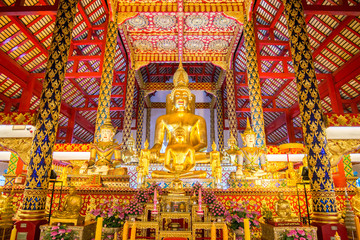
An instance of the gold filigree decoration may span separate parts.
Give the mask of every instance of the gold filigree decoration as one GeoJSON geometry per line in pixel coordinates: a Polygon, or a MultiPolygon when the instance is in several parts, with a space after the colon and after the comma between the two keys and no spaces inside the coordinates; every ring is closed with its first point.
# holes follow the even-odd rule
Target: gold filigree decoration
{"type": "Polygon", "coordinates": [[[211,61],[214,65],[218,66],[224,70],[227,70],[229,67],[227,62],[225,61],[211,61]]]}
{"type": "Polygon", "coordinates": [[[344,140],[342,139],[338,140],[332,139],[333,140],[328,140],[328,144],[329,152],[330,152],[332,156],[330,161],[331,163],[331,167],[336,167],[339,162],[343,156],[352,153],[357,152],[360,148],[360,139],[348,139],[344,140]]]}
{"type": "Polygon", "coordinates": [[[32,138],[0,138],[0,147],[5,150],[10,151],[18,155],[25,165],[29,165],[28,164],[30,160],[30,154],[32,143],[32,138]]]}
{"type": "Polygon", "coordinates": [[[228,17],[235,19],[239,24],[244,24],[244,14],[243,10],[239,11],[230,11],[224,12],[224,14],[227,18],[228,17]]]}
{"type": "Polygon", "coordinates": [[[149,61],[135,61],[134,68],[134,70],[138,70],[142,67],[147,65],[151,62],[149,61]]]}
{"type": "Polygon", "coordinates": [[[137,16],[139,14],[136,12],[122,12],[118,14],[117,21],[118,25],[120,25],[124,23],[125,21],[129,19],[137,16]]]}

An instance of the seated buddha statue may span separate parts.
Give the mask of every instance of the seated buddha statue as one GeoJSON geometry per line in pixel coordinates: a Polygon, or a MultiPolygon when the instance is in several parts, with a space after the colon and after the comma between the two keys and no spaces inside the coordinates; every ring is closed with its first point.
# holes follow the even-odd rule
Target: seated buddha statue
{"type": "Polygon", "coordinates": [[[288,165],[288,169],[286,170],[287,186],[291,187],[295,187],[297,182],[301,181],[300,180],[300,178],[298,172],[295,170],[292,162],[289,162],[288,165]]]}
{"type": "Polygon", "coordinates": [[[135,141],[132,135],[131,135],[129,139],[127,140],[125,148],[122,152],[122,161],[125,163],[136,162],[138,161],[138,157],[135,144],[135,141]]]}
{"type": "Polygon", "coordinates": [[[157,162],[164,162],[164,165],[168,172],[162,171],[154,171],[152,174],[153,178],[160,178],[164,177],[169,178],[175,177],[175,174],[182,178],[205,177],[207,172],[201,171],[193,172],[192,170],[195,165],[196,158],[196,154],[206,149],[207,147],[206,123],[203,117],[196,115],[191,112],[190,103],[193,97],[190,90],[187,85],[189,80],[187,74],[180,63],[180,65],[174,76],[174,87],[170,95],[170,99],[172,106],[172,112],[161,116],[157,120],[155,126],[155,130],[154,145],[151,149],[151,160],[157,162]],[[160,159],[160,152],[164,139],[166,133],[168,144],[165,151],[164,160],[160,159]],[[174,156],[176,151],[179,156],[174,156]]]}
{"type": "Polygon", "coordinates": [[[215,180],[215,183],[218,188],[221,184],[222,180],[222,173],[221,160],[221,156],[219,151],[217,151],[217,146],[215,142],[213,142],[212,147],[213,152],[210,152],[210,163],[212,171],[212,175],[215,180]]]}
{"type": "Polygon", "coordinates": [[[121,163],[121,156],[120,145],[114,142],[113,138],[116,132],[116,130],[113,126],[109,117],[105,122],[100,128],[100,140],[91,144],[90,153],[90,160],[82,165],[80,171],[80,175],[85,173],[90,174],[94,174],[107,175],[110,169],[114,168],[121,163]],[[115,157],[113,161],[112,159],[113,155],[115,157]]]}
{"type": "Polygon", "coordinates": [[[158,171],[154,171],[152,174],[153,177],[166,177],[178,179],[181,178],[193,177],[206,178],[206,172],[202,171],[192,171],[195,166],[195,149],[189,144],[185,144],[185,138],[186,134],[184,129],[182,127],[178,127],[174,132],[174,136],[175,140],[174,144],[166,147],[165,154],[165,161],[164,165],[165,169],[169,170],[169,172],[158,171]]]}
{"type": "Polygon", "coordinates": [[[266,159],[265,152],[260,148],[255,146],[255,142],[256,134],[250,126],[249,118],[247,121],[247,126],[245,130],[241,135],[243,142],[245,146],[240,149],[240,153],[238,165],[243,165],[243,169],[246,176],[251,177],[261,177],[267,174],[265,171],[266,169],[266,159]]]}
{"type": "Polygon", "coordinates": [[[56,219],[60,219],[78,219],[80,215],[80,211],[82,206],[82,200],[81,196],[76,194],[76,188],[72,185],[69,189],[69,193],[65,198],[62,210],[58,210],[54,211],[51,218],[52,218],[52,222],[58,222],[61,221],[56,219]],[[54,221],[55,218],[56,220],[54,221]]]}
{"type": "Polygon", "coordinates": [[[239,149],[237,145],[237,142],[233,135],[231,134],[227,142],[228,146],[228,148],[225,152],[225,154],[230,161],[231,164],[235,165],[237,169],[235,174],[235,178],[238,179],[240,179],[243,175],[243,169],[242,162],[239,161],[239,157],[240,153],[239,149]]]}
{"type": "Polygon", "coordinates": [[[299,219],[297,215],[292,212],[290,202],[284,199],[284,194],[283,192],[279,192],[278,196],[279,198],[274,204],[274,209],[277,216],[274,216],[273,219],[274,222],[299,222],[299,219]]]}
{"type": "Polygon", "coordinates": [[[146,177],[149,173],[150,154],[150,150],[148,149],[149,145],[149,143],[147,139],[146,140],[144,144],[144,149],[141,150],[139,159],[139,163],[137,169],[138,174],[137,177],[137,181],[138,187],[139,187],[143,186],[146,177]]]}

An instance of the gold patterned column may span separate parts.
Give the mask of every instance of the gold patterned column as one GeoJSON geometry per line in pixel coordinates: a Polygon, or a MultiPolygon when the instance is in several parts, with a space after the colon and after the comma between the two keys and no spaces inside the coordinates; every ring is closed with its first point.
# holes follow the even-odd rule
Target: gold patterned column
{"type": "Polygon", "coordinates": [[[146,138],[150,143],[150,131],[151,115],[151,109],[150,105],[147,109],[146,125],[146,138]]]}
{"type": "Polygon", "coordinates": [[[100,138],[100,128],[104,123],[105,119],[110,118],[110,109],[111,93],[114,71],[114,65],[116,49],[117,41],[117,25],[116,21],[112,21],[109,19],[106,38],[106,42],[103,67],[101,79],[101,83],[100,87],[98,103],[97,116],[96,118],[95,135],[94,139],[96,143],[100,138]]]}
{"type": "Polygon", "coordinates": [[[237,129],[236,107],[235,98],[235,90],[234,77],[234,73],[232,69],[228,69],[226,72],[226,80],[227,100],[227,109],[228,113],[229,125],[230,134],[236,138],[237,139],[238,138],[237,129]]]}
{"type": "Polygon", "coordinates": [[[39,112],[35,130],[29,164],[27,170],[27,176],[22,204],[22,208],[19,214],[20,220],[28,221],[43,220],[45,216],[45,206],[49,179],[53,157],[53,150],[56,138],[61,102],[63,84],[71,41],[71,37],[76,11],[77,0],[60,0],[51,43],[49,53],[41,97],[40,98],[39,112]]]}
{"type": "Polygon", "coordinates": [[[139,94],[138,111],[137,118],[137,122],[136,141],[136,148],[137,152],[140,152],[142,145],[143,127],[144,108],[144,91],[140,89],[139,94]]]}
{"type": "Polygon", "coordinates": [[[134,91],[135,87],[135,71],[132,67],[128,70],[127,81],[126,94],[125,107],[125,111],[123,129],[123,143],[126,143],[129,138],[130,138],[133,110],[134,91]]]}
{"type": "Polygon", "coordinates": [[[215,115],[214,117],[215,113],[215,112],[214,108],[211,108],[210,111],[210,146],[215,140],[215,115]]]}
{"type": "Polygon", "coordinates": [[[223,115],[222,96],[222,94],[221,90],[217,90],[216,93],[216,102],[217,120],[218,138],[218,143],[219,151],[223,151],[224,149],[224,135],[223,122],[224,124],[223,115]]]}
{"type": "Polygon", "coordinates": [[[327,144],[324,120],[321,103],[313,61],[312,57],[312,53],[303,12],[302,0],[284,0],[285,13],[288,26],[289,38],[299,98],[299,105],[304,137],[304,141],[308,158],[313,205],[313,218],[315,223],[337,223],[337,212],[334,188],[327,144]]]}
{"type": "Polygon", "coordinates": [[[261,92],[261,88],[260,84],[258,63],[256,47],[254,25],[253,20],[249,21],[245,20],[244,28],[245,44],[247,63],[247,70],[249,93],[249,98],[251,114],[251,121],[253,129],[256,134],[256,146],[258,147],[265,148],[266,143],[265,138],[265,132],[263,112],[261,92]]]}

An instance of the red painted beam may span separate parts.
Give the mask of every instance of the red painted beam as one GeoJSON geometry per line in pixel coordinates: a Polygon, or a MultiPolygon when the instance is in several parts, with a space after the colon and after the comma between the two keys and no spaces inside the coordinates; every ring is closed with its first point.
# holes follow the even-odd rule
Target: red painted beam
{"type": "Polygon", "coordinates": [[[58,9],[58,5],[56,4],[57,5],[39,6],[8,6],[0,7],[0,16],[18,16],[37,15],[56,15],[58,9]]]}
{"type": "Polygon", "coordinates": [[[316,15],[314,14],[323,15],[340,15],[355,16],[359,16],[360,14],[360,4],[355,5],[357,6],[347,6],[341,5],[337,6],[319,5],[304,5],[304,13],[307,14],[316,15]]]}
{"type": "Polygon", "coordinates": [[[349,16],[345,18],[346,19],[342,21],[331,33],[320,45],[313,53],[313,59],[315,59],[317,55],[319,55],[323,49],[325,49],[329,43],[333,41],[336,36],[340,34],[343,29],[356,17],[349,17],[349,16]]]}

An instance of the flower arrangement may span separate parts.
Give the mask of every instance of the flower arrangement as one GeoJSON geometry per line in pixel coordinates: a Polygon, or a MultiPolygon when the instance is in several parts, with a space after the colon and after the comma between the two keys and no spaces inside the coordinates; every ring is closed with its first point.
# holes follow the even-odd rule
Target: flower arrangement
{"type": "Polygon", "coordinates": [[[134,198],[135,199],[131,201],[129,205],[125,207],[125,214],[128,215],[140,215],[142,214],[144,209],[143,205],[138,199],[134,198]]]}
{"type": "Polygon", "coordinates": [[[284,240],[312,240],[312,236],[305,231],[301,229],[295,229],[291,230],[286,230],[286,232],[284,232],[281,239],[284,240]]]}
{"type": "MultiPolygon", "coordinates": [[[[66,225],[62,225],[58,224],[57,226],[54,226],[49,229],[42,240],[74,240],[74,233],[71,229],[66,229],[66,225]]],[[[75,238],[75,240],[77,240],[77,238],[75,238]]]]}
{"type": "Polygon", "coordinates": [[[148,189],[148,192],[149,196],[153,196],[155,191],[156,188],[156,190],[158,194],[158,195],[162,195],[163,193],[163,191],[161,187],[159,186],[161,185],[159,185],[154,182],[148,189]]]}
{"type": "Polygon", "coordinates": [[[208,189],[210,190],[202,190],[203,202],[203,203],[208,204],[208,205],[213,204],[217,202],[217,198],[212,190],[208,189]]]}
{"type": "Polygon", "coordinates": [[[134,199],[140,203],[147,203],[149,201],[150,197],[149,191],[146,189],[139,189],[136,194],[135,193],[134,199]]]}
{"type": "Polygon", "coordinates": [[[250,223],[250,228],[254,227],[258,228],[260,227],[259,223],[258,218],[260,215],[260,213],[256,211],[249,211],[247,208],[248,203],[244,202],[246,203],[232,203],[231,206],[231,210],[230,214],[226,216],[226,221],[228,221],[230,225],[230,228],[241,233],[245,232],[244,231],[244,220],[245,218],[249,219],[250,223]]]}
{"type": "Polygon", "coordinates": [[[209,212],[215,217],[224,217],[227,213],[226,209],[222,203],[218,201],[217,201],[214,203],[209,205],[209,212]]]}
{"type": "Polygon", "coordinates": [[[107,200],[102,203],[100,203],[98,208],[94,210],[90,211],[90,214],[94,215],[96,219],[99,217],[103,217],[103,226],[109,228],[117,228],[122,227],[125,221],[125,211],[118,201],[109,202],[108,200],[107,200]]]}

